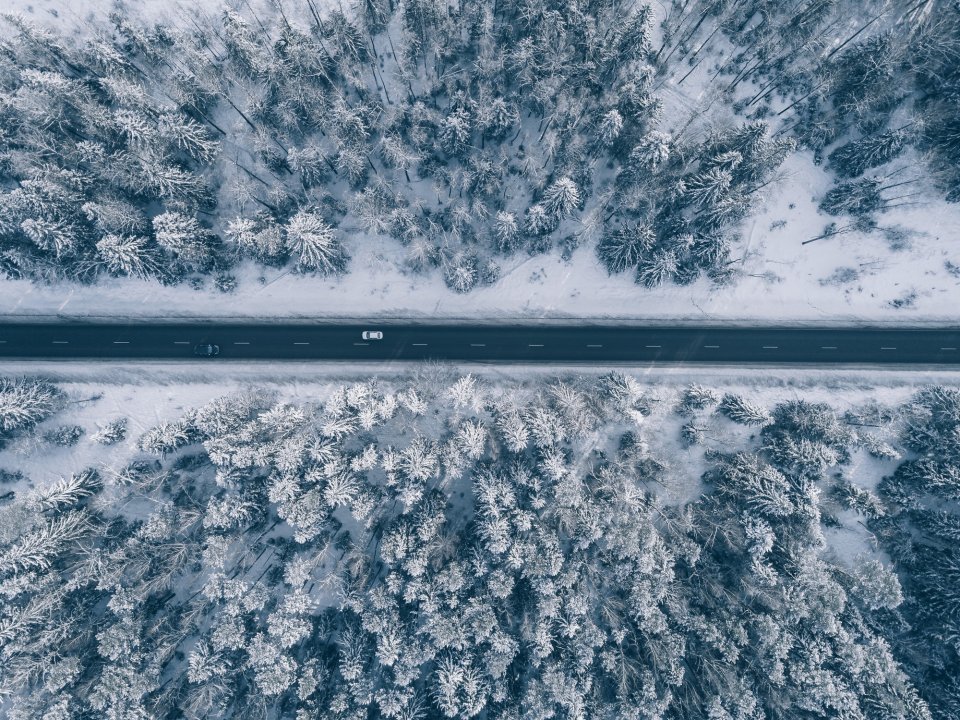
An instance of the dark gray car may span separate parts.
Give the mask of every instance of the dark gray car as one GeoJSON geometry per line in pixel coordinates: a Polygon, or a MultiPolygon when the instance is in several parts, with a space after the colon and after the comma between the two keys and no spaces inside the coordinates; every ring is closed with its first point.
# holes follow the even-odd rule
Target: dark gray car
{"type": "Polygon", "coordinates": [[[219,345],[205,343],[195,346],[194,351],[194,355],[202,357],[214,357],[218,355],[220,351],[219,345]]]}

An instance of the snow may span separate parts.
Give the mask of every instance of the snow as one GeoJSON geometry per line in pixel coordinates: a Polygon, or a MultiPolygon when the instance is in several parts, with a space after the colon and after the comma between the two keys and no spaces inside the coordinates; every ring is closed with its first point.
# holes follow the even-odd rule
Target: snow
{"type": "MultiPolygon", "coordinates": [[[[907,170],[899,177],[919,180],[896,194],[923,193],[880,216],[881,229],[868,235],[852,232],[805,245],[801,242],[820,235],[829,221],[847,222],[821,214],[816,207],[832,178],[807,152],[798,152],[785,161],[779,181],[766,188],[755,213],[744,221],[734,255],[739,276],[734,285],[720,288],[703,279],[687,287],[672,285],[650,291],[635,284],[629,273],[610,278],[594,257],[593,242],[582,245],[565,261],[559,248],[540,256],[521,255],[502,260],[502,278],[496,283],[461,296],[447,289],[438,270],[418,275],[405,265],[405,251],[394,239],[348,230],[344,243],[353,258],[348,276],[336,279],[305,276],[246,263],[237,269],[238,289],[232,294],[219,293],[208,278],[205,288],[169,287],[133,279],[101,279],[94,287],[69,283],[38,287],[26,281],[0,280],[0,314],[12,317],[245,318],[283,317],[305,319],[339,318],[444,320],[553,319],[721,323],[942,324],[953,322],[960,299],[960,278],[949,271],[946,262],[960,263],[950,243],[960,232],[960,206],[945,203],[924,183],[922,160],[909,155],[897,162],[907,170]]],[[[681,83],[687,64],[678,63],[673,76],[662,79],[657,92],[665,102],[664,129],[693,135],[717,124],[740,122],[716,93],[721,83],[710,83],[714,64],[726,47],[720,40],[703,53],[712,55],[681,83]]],[[[88,33],[115,5],[104,0],[68,4],[62,0],[14,0],[6,7],[66,32],[88,33]]],[[[127,12],[141,21],[185,23],[187,10],[214,14],[227,4],[214,0],[200,4],[179,0],[145,0],[127,5],[127,12]]],[[[255,11],[268,12],[266,0],[251,3],[255,11]]],[[[740,92],[753,92],[746,83],[740,92]]]]}
{"type": "MultiPolygon", "coordinates": [[[[10,376],[23,374],[44,377],[60,386],[70,397],[66,408],[40,425],[38,434],[63,424],[79,424],[87,431],[74,448],[59,448],[16,441],[0,451],[0,468],[24,471],[36,484],[47,485],[62,476],[89,467],[117,467],[137,453],[135,446],[139,434],[163,421],[169,421],[217,397],[253,387],[265,389],[287,403],[320,402],[338,385],[374,377],[388,385],[430,376],[436,390],[471,372],[494,394],[520,398],[532,392],[541,381],[599,376],[618,368],[567,366],[547,369],[508,365],[495,367],[309,363],[187,363],[183,364],[131,362],[120,367],[104,362],[3,362],[0,373],[10,376]],[[128,439],[114,446],[99,446],[89,438],[100,426],[118,417],[129,417],[128,439]]],[[[694,499],[704,466],[703,447],[685,448],[679,441],[679,427],[688,420],[674,413],[680,391],[695,382],[721,393],[732,392],[770,408],[778,402],[800,399],[830,404],[838,413],[871,400],[881,405],[897,405],[928,384],[960,385],[960,372],[891,370],[876,375],[862,370],[825,370],[658,367],[650,368],[624,367],[619,369],[637,379],[651,401],[652,411],[639,430],[654,456],[670,463],[665,500],[673,503],[694,499]]],[[[709,446],[723,450],[744,446],[757,429],[737,425],[717,415],[704,414],[709,446]]],[[[892,465],[857,452],[844,473],[853,481],[870,488],[892,465]]],[[[606,427],[601,431],[607,452],[620,434],[606,427]]]]}
{"type": "Polygon", "coordinates": [[[504,261],[502,278],[495,284],[460,296],[446,288],[438,271],[417,275],[404,267],[404,249],[390,238],[350,236],[344,242],[352,257],[350,273],[341,279],[307,276],[245,263],[237,269],[238,287],[235,293],[222,294],[208,281],[200,291],[185,285],[172,287],[131,279],[104,279],[92,287],[66,283],[41,287],[26,281],[0,280],[0,314],[14,317],[247,318],[280,317],[303,319],[339,318],[443,320],[558,319],[724,322],[953,324],[960,301],[960,278],[947,271],[946,261],[960,265],[960,252],[953,252],[949,239],[960,235],[960,207],[936,200],[890,211],[881,217],[883,227],[904,229],[906,235],[900,241],[853,232],[804,245],[800,242],[818,236],[830,219],[816,211],[817,198],[829,187],[828,174],[814,165],[809,153],[798,153],[785,162],[786,177],[743,228],[743,240],[735,254],[741,276],[733,287],[716,287],[704,278],[685,288],[672,285],[650,291],[635,284],[629,273],[612,277],[596,262],[592,247],[579,247],[568,262],[561,258],[559,248],[544,256],[517,256],[504,261]],[[833,279],[840,268],[852,268],[846,279],[833,279]]]}
{"type": "MultiPolygon", "coordinates": [[[[158,0],[6,0],[3,12],[18,14],[31,21],[57,30],[67,35],[86,36],[99,27],[109,26],[109,14],[117,10],[128,17],[148,25],[167,24],[175,26],[189,24],[189,18],[198,15],[217,15],[227,8],[240,9],[257,13],[273,13],[271,0],[158,0]]],[[[313,0],[317,7],[335,7],[333,0],[313,0]]],[[[292,17],[300,17],[300,11],[295,8],[292,17]]],[[[304,5],[303,13],[308,12],[305,3],[296,3],[291,5],[304,5]]]]}

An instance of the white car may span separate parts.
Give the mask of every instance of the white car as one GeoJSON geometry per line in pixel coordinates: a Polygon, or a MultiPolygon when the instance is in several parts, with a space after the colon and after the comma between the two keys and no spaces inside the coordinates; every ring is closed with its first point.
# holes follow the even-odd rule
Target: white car
{"type": "Polygon", "coordinates": [[[380,331],[363,331],[362,334],[362,340],[383,340],[383,333],[380,331]]]}

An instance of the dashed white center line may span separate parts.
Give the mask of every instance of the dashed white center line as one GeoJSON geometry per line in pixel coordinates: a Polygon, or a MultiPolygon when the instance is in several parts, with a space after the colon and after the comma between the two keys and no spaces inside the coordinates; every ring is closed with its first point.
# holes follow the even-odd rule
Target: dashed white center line
{"type": "Polygon", "coordinates": [[[368,343],[360,343],[356,342],[352,344],[355,346],[367,346],[370,344],[368,343]]]}
{"type": "Polygon", "coordinates": [[[778,346],[762,346],[762,349],[778,349],[778,346]]]}
{"type": "Polygon", "coordinates": [[[486,347],[486,345],[484,344],[479,344],[471,343],[470,347],[486,347]]]}
{"type": "Polygon", "coordinates": [[[940,350],[943,351],[954,351],[957,349],[954,347],[941,347],[940,350]]]}
{"type": "Polygon", "coordinates": [[[295,342],[292,344],[297,345],[308,345],[311,343],[307,342],[295,342]]]}
{"type": "Polygon", "coordinates": [[[604,346],[601,344],[587,344],[586,347],[591,348],[601,348],[604,346]]]}
{"type": "Polygon", "coordinates": [[[252,344],[250,342],[242,341],[238,341],[233,343],[235,345],[248,345],[252,344]]]}
{"type": "Polygon", "coordinates": [[[52,341],[53,344],[68,344],[68,341],[56,340],[52,341]]]}
{"type": "Polygon", "coordinates": [[[894,347],[881,347],[880,350],[885,351],[890,351],[895,350],[898,348],[894,347]]]}
{"type": "Polygon", "coordinates": [[[130,341],[113,341],[113,344],[130,344],[130,341]]]}
{"type": "Polygon", "coordinates": [[[412,343],[412,346],[417,347],[425,347],[429,344],[425,343],[412,343]]]}
{"type": "Polygon", "coordinates": [[[528,347],[544,347],[544,345],[542,344],[528,344],[528,347]]]}
{"type": "Polygon", "coordinates": [[[658,349],[662,347],[659,345],[646,345],[645,348],[658,349]]]}
{"type": "Polygon", "coordinates": [[[719,345],[705,345],[704,348],[711,349],[718,349],[719,347],[719,345]]]}
{"type": "Polygon", "coordinates": [[[828,350],[835,350],[838,348],[835,346],[821,346],[821,349],[828,350]]]}
{"type": "Polygon", "coordinates": [[[191,343],[188,341],[174,341],[173,345],[174,344],[183,345],[188,345],[191,343]]]}
{"type": "Polygon", "coordinates": [[[0,344],[5,344],[8,342],[5,340],[0,340],[0,344]]]}

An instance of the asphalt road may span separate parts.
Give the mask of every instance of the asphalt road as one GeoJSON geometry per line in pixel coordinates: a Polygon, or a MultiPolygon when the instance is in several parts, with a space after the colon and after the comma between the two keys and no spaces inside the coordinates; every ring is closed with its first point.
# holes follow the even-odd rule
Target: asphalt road
{"type": "Polygon", "coordinates": [[[522,363],[768,363],[825,364],[844,363],[889,365],[906,364],[960,364],[960,329],[785,328],[637,327],[575,325],[499,326],[384,324],[316,325],[288,323],[227,324],[139,324],[74,322],[70,323],[0,323],[0,358],[125,360],[130,359],[196,360],[194,348],[204,342],[218,345],[221,353],[211,363],[229,360],[266,360],[411,361],[427,359],[522,363]],[[383,340],[363,340],[363,330],[382,330],[383,340]]]}

